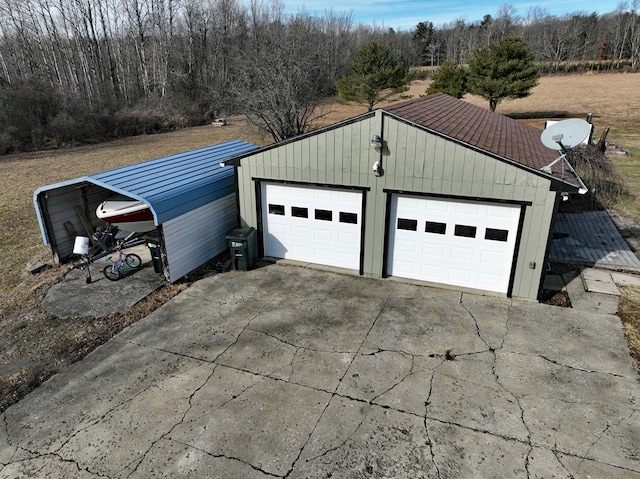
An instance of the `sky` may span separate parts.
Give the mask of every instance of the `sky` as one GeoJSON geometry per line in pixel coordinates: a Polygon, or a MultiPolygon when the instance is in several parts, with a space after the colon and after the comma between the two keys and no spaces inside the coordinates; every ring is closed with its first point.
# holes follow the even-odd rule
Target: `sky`
{"type": "Polygon", "coordinates": [[[577,12],[589,14],[595,12],[599,14],[614,12],[621,0],[599,0],[596,5],[590,0],[516,0],[499,2],[486,0],[436,0],[424,1],[410,0],[404,1],[382,0],[284,0],[285,13],[292,14],[303,10],[315,16],[324,16],[326,11],[332,10],[336,13],[352,13],[353,25],[362,24],[406,31],[413,30],[420,21],[431,21],[437,28],[461,18],[468,23],[480,21],[486,13],[496,17],[500,7],[509,4],[514,7],[516,16],[525,17],[532,7],[540,7],[553,16],[560,16],[577,12]]]}

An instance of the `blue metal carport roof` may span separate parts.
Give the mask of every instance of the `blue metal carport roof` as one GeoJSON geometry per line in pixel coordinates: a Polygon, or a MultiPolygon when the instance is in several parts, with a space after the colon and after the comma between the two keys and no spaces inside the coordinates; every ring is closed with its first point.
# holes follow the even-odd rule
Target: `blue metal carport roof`
{"type": "Polygon", "coordinates": [[[42,212],[39,207],[38,196],[43,193],[61,187],[88,182],[120,194],[143,201],[148,205],[153,213],[156,226],[160,224],[229,194],[235,190],[235,180],[232,168],[223,168],[219,164],[226,159],[258,149],[257,145],[238,140],[223,143],[176,154],[123,167],[43,187],[35,191],[33,198],[44,242],[48,245],[48,240],[42,212]]]}

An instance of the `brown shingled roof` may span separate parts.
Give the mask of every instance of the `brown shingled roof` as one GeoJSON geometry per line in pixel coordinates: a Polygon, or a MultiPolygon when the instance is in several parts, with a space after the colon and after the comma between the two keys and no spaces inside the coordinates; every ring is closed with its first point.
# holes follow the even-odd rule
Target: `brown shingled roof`
{"type": "Polygon", "coordinates": [[[545,147],[540,140],[541,130],[515,120],[442,93],[437,93],[414,100],[407,101],[383,108],[386,112],[484,151],[524,165],[538,171],[558,158],[558,153],[545,147]]]}

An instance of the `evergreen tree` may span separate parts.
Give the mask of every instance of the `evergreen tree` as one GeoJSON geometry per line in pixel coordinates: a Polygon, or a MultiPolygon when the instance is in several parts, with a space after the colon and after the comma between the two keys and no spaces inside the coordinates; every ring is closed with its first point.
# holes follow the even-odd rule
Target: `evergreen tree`
{"type": "Polygon", "coordinates": [[[370,42],[357,51],[354,55],[351,62],[351,74],[339,79],[337,83],[337,89],[340,96],[343,100],[366,104],[368,111],[372,111],[374,105],[403,90],[408,83],[407,70],[402,61],[393,58],[388,47],[374,42],[370,42]]]}
{"type": "Polygon", "coordinates": [[[464,67],[458,65],[452,60],[447,60],[436,71],[433,75],[432,81],[426,91],[427,95],[440,92],[444,93],[459,99],[466,93],[467,83],[467,73],[464,67]]]}
{"type": "Polygon", "coordinates": [[[468,91],[489,100],[490,110],[494,112],[499,102],[507,97],[513,99],[527,97],[540,78],[538,68],[534,63],[534,58],[527,44],[521,38],[506,37],[485,47],[480,47],[473,52],[469,60],[468,83],[468,91]]]}

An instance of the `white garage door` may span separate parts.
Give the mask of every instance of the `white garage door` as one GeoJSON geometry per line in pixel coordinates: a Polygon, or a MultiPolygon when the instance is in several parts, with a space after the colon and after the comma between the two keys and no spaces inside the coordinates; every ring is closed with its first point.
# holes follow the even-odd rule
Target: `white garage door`
{"type": "Polygon", "coordinates": [[[387,271],[389,275],[496,292],[507,293],[516,242],[521,206],[479,202],[394,195],[392,199],[387,271]]]}
{"type": "Polygon", "coordinates": [[[265,255],[351,269],[360,269],[360,255],[363,193],[359,192],[326,188],[283,185],[266,183],[262,189],[264,243],[265,255]]]}

